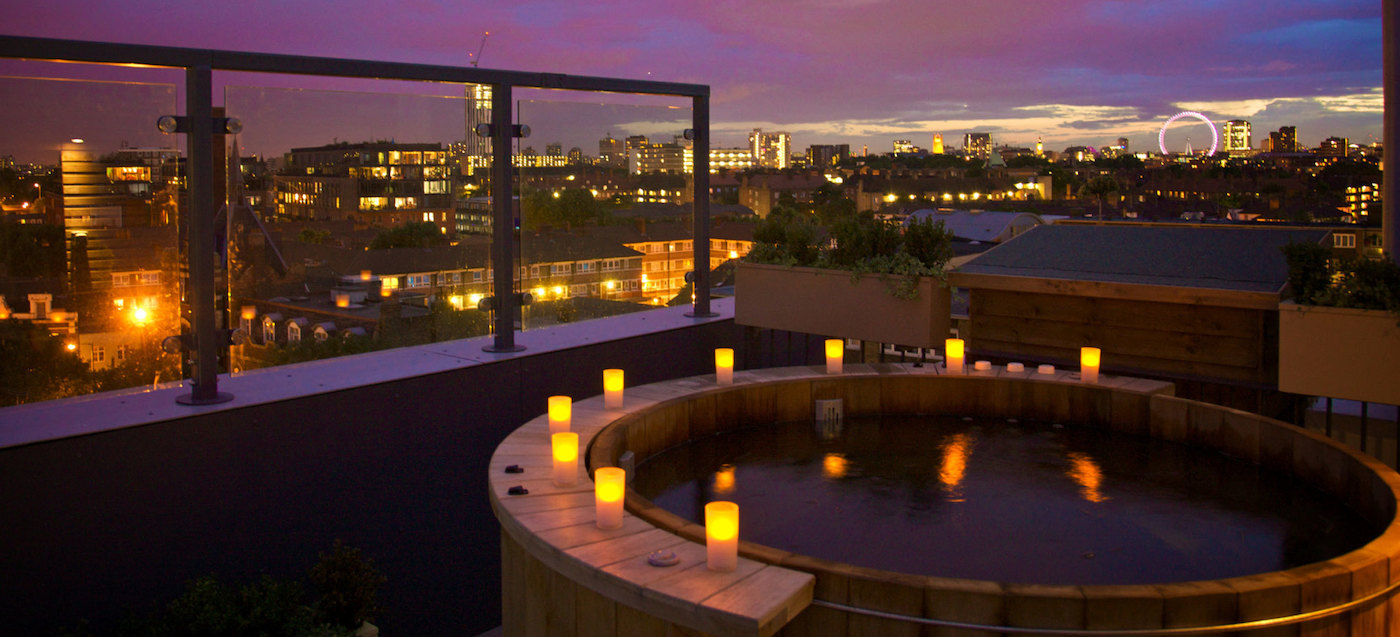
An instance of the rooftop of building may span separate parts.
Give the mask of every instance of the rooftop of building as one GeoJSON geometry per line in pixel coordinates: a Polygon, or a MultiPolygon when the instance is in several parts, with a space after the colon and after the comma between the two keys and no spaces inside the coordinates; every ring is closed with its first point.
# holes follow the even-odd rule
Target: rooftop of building
{"type": "Polygon", "coordinates": [[[1281,293],[1288,280],[1288,270],[1281,248],[1295,242],[1320,243],[1328,234],[1328,230],[1258,228],[1252,227],[1100,226],[1094,225],[1040,225],[1012,240],[991,249],[958,268],[963,273],[1216,289],[1249,292],[1281,293]]]}

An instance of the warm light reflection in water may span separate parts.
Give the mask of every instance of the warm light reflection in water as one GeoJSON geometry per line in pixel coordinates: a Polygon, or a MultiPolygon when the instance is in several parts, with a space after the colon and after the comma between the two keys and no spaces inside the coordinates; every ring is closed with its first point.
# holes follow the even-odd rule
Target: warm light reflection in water
{"type": "Polygon", "coordinates": [[[732,465],[725,464],[714,474],[713,487],[714,493],[720,495],[732,493],[735,488],[735,467],[732,465]]]}
{"type": "Polygon", "coordinates": [[[965,476],[967,463],[973,442],[972,438],[966,433],[959,433],[948,437],[941,446],[943,455],[939,473],[939,478],[950,502],[960,502],[964,501],[963,495],[960,488],[965,476]]]}
{"type": "Polygon", "coordinates": [[[1096,503],[1105,501],[1109,498],[1101,494],[1099,490],[1103,481],[1102,471],[1094,459],[1086,454],[1071,451],[1067,456],[1071,463],[1071,468],[1066,472],[1069,477],[1081,486],[1080,493],[1085,500],[1096,503]]]}
{"type": "Polygon", "coordinates": [[[826,453],[823,459],[823,467],[822,472],[824,478],[833,480],[845,477],[847,470],[848,462],[842,453],[826,453]]]}

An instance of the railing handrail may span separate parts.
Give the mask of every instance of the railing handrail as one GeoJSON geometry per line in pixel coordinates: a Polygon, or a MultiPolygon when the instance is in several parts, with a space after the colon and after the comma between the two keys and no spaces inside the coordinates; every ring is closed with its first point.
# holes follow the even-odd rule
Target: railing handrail
{"type": "MultiPolygon", "coordinates": [[[[693,152],[697,169],[692,183],[694,237],[701,246],[709,243],[709,87],[704,85],[449,66],[259,53],[0,35],[0,58],[115,64],[136,64],[184,70],[188,152],[186,166],[190,204],[187,261],[191,304],[190,331],[183,347],[194,352],[190,394],[177,402],[200,406],[230,400],[232,395],[218,392],[218,351],[228,346],[229,335],[218,329],[212,244],[214,187],[212,83],[213,71],[255,72],[333,77],[493,85],[491,138],[493,162],[491,185],[494,233],[491,261],[496,274],[493,309],[497,314],[495,344],[486,351],[511,352],[523,349],[515,344],[512,317],[518,305],[510,273],[514,265],[509,229],[513,224],[512,200],[514,180],[509,146],[516,135],[511,124],[511,94],[514,87],[676,96],[692,99],[693,152]]],[[[708,259],[695,259],[692,279],[695,292],[692,317],[711,317],[708,259]]]]}
{"type": "Polygon", "coordinates": [[[346,77],[351,78],[450,82],[514,86],[518,87],[699,97],[709,97],[709,85],[535,72],[515,71],[414,63],[175,47],[0,35],[0,58],[58,60],[104,64],[139,64],[158,67],[181,68],[207,66],[214,70],[346,77]]]}

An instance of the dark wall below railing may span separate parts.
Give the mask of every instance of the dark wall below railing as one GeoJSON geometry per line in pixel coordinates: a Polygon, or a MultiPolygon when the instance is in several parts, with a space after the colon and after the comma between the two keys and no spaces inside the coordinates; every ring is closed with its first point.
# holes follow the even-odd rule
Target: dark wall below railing
{"type": "MultiPolygon", "coordinates": [[[[441,373],[50,442],[0,450],[0,577],[0,615],[15,634],[47,635],[85,619],[98,634],[107,633],[127,610],[145,613],[179,596],[188,581],[214,572],[225,582],[253,582],[260,574],[300,579],[337,538],[362,550],[388,579],[378,598],[385,611],[376,623],[389,635],[475,635],[500,624],[499,532],[487,499],[487,465],[498,442],[523,422],[544,412],[549,394],[584,396],[601,393],[601,369],[625,368],[629,386],[712,372],[714,346],[745,347],[742,329],[723,319],[670,331],[518,357],[441,373]]],[[[346,364],[374,364],[372,354],[346,364]]]]}

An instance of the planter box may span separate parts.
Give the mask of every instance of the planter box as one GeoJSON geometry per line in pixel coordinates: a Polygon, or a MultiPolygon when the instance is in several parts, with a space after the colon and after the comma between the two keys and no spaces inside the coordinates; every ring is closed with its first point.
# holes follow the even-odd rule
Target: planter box
{"type": "Polygon", "coordinates": [[[1280,331],[1279,390],[1300,394],[1400,405],[1400,324],[1400,317],[1385,311],[1312,306],[1284,303],[1279,306],[1280,331]]]}
{"type": "Polygon", "coordinates": [[[918,347],[941,347],[950,330],[950,290],[934,277],[925,277],[919,282],[917,299],[900,299],[890,294],[886,278],[896,276],[867,274],[853,282],[851,273],[843,271],[756,264],[740,262],[737,267],[735,293],[735,322],[742,325],[918,347]]]}

